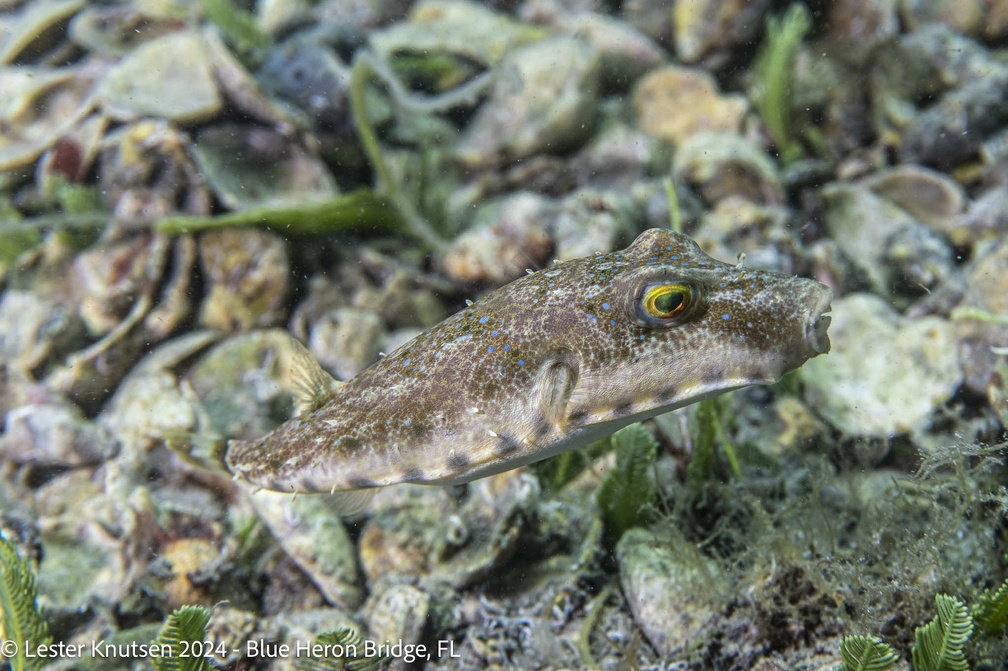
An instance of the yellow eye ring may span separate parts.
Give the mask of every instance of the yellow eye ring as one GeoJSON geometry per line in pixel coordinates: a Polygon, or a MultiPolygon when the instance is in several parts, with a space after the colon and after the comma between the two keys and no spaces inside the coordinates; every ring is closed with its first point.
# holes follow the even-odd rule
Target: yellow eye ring
{"type": "Polygon", "coordinates": [[[646,288],[643,294],[642,303],[645,313],[651,318],[663,320],[673,319],[687,311],[692,302],[692,291],[689,286],[679,283],[654,285],[646,288]]]}

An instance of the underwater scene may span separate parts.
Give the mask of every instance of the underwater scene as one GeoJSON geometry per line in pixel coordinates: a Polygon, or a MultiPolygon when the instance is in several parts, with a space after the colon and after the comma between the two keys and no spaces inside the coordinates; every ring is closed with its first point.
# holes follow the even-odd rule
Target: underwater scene
{"type": "Polygon", "coordinates": [[[719,670],[1008,670],[1008,0],[0,0],[0,671],[719,670]]]}

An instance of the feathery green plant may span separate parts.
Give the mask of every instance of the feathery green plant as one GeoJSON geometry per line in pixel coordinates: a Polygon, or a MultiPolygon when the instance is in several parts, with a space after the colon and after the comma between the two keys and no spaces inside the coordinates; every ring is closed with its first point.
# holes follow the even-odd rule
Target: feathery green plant
{"type": "Polygon", "coordinates": [[[755,92],[755,105],[780,153],[781,158],[785,164],[795,160],[802,155],[802,146],[795,140],[791,104],[791,88],[793,80],[793,65],[798,48],[808,31],[811,24],[808,10],[804,5],[795,3],[790,6],[783,18],[772,17],[767,19],[766,38],[755,64],[755,72],[758,82],[755,92]]]}
{"type": "Polygon", "coordinates": [[[655,488],[649,473],[656,459],[658,444],[649,430],[639,423],[625,427],[610,437],[615,452],[616,462],[599,487],[596,496],[605,530],[607,544],[613,547],[625,531],[648,521],[650,506],[655,498],[655,488]]]}
{"type": "Polygon", "coordinates": [[[203,642],[206,636],[206,626],[210,618],[209,612],[203,606],[182,606],[169,616],[153,644],[157,646],[170,646],[172,654],[150,658],[156,671],[210,671],[211,667],[208,660],[202,656],[182,653],[193,649],[193,645],[203,642]]]}
{"type": "Polygon", "coordinates": [[[37,602],[37,586],[35,573],[28,559],[20,557],[14,543],[0,535],[0,640],[14,641],[19,644],[15,655],[7,660],[12,671],[34,671],[42,667],[43,659],[38,657],[29,658],[26,654],[26,649],[48,644],[51,640],[46,622],[42,617],[37,602]]]}
{"type": "Polygon", "coordinates": [[[336,630],[324,632],[316,636],[316,643],[324,645],[331,654],[322,657],[306,656],[299,656],[294,664],[297,671],[372,671],[378,668],[387,660],[381,656],[363,657],[358,654],[363,645],[363,639],[358,633],[347,627],[342,627],[336,630]]]}
{"type": "Polygon", "coordinates": [[[835,671],[886,671],[892,667],[899,658],[892,648],[877,637],[857,635],[843,637],[839,649],[842,662],[835,671]]]}
{"type": "Polygon", "coordinates": [[[971,614],[978,633],[984,636],[992,636],[1002,634],[1008,629],[1008,580],[1006,580],[994,594],[987,588],[974,606],[971,614]]]}
{"type": "Polygon", "coordinates": [[[916,641],[912,648],[912,658],[915,671],[967,671],[969,667],[963,652],[963,648],[973,632],[973,620],[963,602],[949,595],[939,594],[936,598],[938,613],[932,621],[916,629],[915,634],[916,641]]]}

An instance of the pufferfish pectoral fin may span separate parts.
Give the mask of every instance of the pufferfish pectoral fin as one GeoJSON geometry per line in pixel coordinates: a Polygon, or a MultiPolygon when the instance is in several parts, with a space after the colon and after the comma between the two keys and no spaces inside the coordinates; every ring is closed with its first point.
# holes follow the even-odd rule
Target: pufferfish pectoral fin
{"type": "Polygon", "coordinates": [[[298,416],[313,412],[324,405],[331,397],[333,392],[342,384],[321,367],[318,361],[304,345],[295,339],[291,337],[291,362],[290,377],[295,397],[295,408],[298,416]]]}
{"type": "Polygon", "coordinates": [[[551,357],[541,365],[534,379],[529,401],[532,420],[531,435],[527,437],[528,442],[534,443],[542,436],[554,428],[561,432],[565,431],[565,420],[568,405],[578,380],[578,365],[572,354],[561,352],[551,357]]]}

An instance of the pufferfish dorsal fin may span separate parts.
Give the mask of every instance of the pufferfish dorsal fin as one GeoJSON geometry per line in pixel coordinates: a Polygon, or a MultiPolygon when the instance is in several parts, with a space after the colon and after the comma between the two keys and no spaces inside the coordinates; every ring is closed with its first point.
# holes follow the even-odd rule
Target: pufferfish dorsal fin
{"type": "Polygon", "coordinates": [[[311,413],[317,410],[330,400],[333,393],[341,383],[324,370],[317,360],[304,345],[295,339],[291,338],[292,345],[290,378],[295,397],[295,408],[298,416],[311,413]]]}

